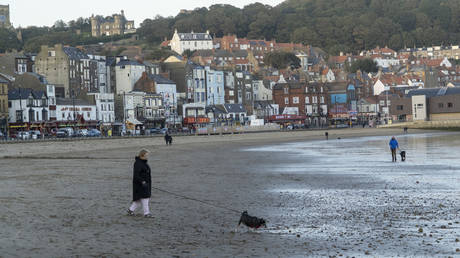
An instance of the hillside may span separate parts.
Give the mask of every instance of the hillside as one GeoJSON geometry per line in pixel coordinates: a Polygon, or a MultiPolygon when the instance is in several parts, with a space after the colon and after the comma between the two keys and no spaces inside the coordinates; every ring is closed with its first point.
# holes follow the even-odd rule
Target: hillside
{"type": "Polygon", "coordinates": [[[209,8],[198,8],[190,12],[181,13],[175,17],[159,17],[145,20],[138,31],[140,35],[149,41],[157,43],[172,35],[175,27],[180,31],[204,31],[209,30],[218,37],[230,33],[236,34],[240,37],[275,39],[280,42],[300,42],[321,47],[332,54],[336,54],[340,51],[355,51],[372,48],[376,46],[388,46],[394,49],[399,49],[405,46],[419,46],[456,44],[460,43],[460,0],[288,0],[278,6],[274,7],[257,3],[249,5],[241,9],[228,5],[214,5],[209,8]]]}
{"type": "MultiPolygon", "coordinates": [[[[182,32],[191,31],[209,31],[218,37],[228,34],[236,34],[240,37],[247,37],[253,39],[275,39],[279,42],[299,42],[320,47],[333,55],[341,51],[347,52],[368,49],[378,46],[387,46],[397,50],[405,47],[460,44],[460,0],[288,0],[275,7],[258,3],[248,5],[241,9],[230,5],[214,5],[208,8],[197,8],[192,11],[181,12],[175,17],[157,17],[144,20],[137,32],[149,45],[157,45],[165,39],[171,37],[175,28],[182,32]]],[[[32,27],[21,29],[22,41],[16,40],[16,33],[0,28],[0,52],[8,51],[14,48],[32,52],[37,52],[42,44],[62,43],[72,45],[105,42],[122,39],[123,36],[96,38],[91,37],[91,28],[88,18],[81,18],[66,23],[61,20],[57,21],[53,27],[32,27]]]]}

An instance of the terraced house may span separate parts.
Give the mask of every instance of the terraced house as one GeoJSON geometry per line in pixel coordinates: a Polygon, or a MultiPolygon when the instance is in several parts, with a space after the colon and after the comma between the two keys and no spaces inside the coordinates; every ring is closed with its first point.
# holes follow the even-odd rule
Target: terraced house
{"type": "Polygon", "coordinates": [[[89,92],[97,92],[98,84],[97,70],[98,68],[97,62],[93,62],[88,55],[87,55],[79,49],[72,47],[67,47],[57,43],[54,47],[42,46],[40,51],[36,58],[36,72],[46,77],[49,83],[55,85],[56,93],[56,97],[84,97],[89,92]]]}

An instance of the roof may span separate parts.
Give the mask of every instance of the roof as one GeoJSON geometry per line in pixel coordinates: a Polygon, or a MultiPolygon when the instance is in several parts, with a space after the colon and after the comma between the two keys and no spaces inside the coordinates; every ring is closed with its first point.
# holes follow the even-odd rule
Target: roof
{"type": "Polygon", "coordinates": [[[178,33],[179,39],[182,41],[188,41],[205,40],[212,40],[212,37],[207,33],[195,33],[191,32],[193,33],[178,33]]]}
{"type": "Polygon", "coordinates": [[[88,101],[80,99],[74,98],[76,99],[68,98],[56,98],[56,105],[71,105],[88,106],[93,106],[88,101]]]}
{"type": "Polygon", "coordinates": [[[227,113],[245,113],[246,111],[244,105],[240,104],[224,104],[225,110],[226,108],[227,113]]]}
{"type": "Polygon", "coordinates": [[[137,61],[133,60],[122,60],[115,65],[117,66],[124,66],[128,65],[137,66],[145,66],[137,61]]]}
{"type": "Polygon", "coordinates": [[[71,59],[77,60],[84,59],[89,59],[89,57],[79,49],[74,47],[63,47],[63,50],[66,55],[71,59]]]}
{"type": "Polygon", "coordinates": [[[149,78],[155,81],[155,83],[160,84],[175,84],[173,85],[177,84],[175,82],[164,77],[160,75],[149,75],[149,78]]]}
{"type": "Polygon", "coordinates": [[[27,88],[19,88],[15,89],[12,89],[8,91],[8,99],[10,100],[27,99],[31,94],[34,98],[35,99],[41,99],[45,94],[45,92],[43,91],[35,91],[31,89],[27,88]]]}
{"type": "Polygon", "coordinates": [[[460,95],[460,88],[454,87],[446,87],[442,88],[422,89],[411,90],[407,95],[409,97],[421,95],[424,95],[429,98],[432,97],[438,96],[453,95],[460,95]]]}

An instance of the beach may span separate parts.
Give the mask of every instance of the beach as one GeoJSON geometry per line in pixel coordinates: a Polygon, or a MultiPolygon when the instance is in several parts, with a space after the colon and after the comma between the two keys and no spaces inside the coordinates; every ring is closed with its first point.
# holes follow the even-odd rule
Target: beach
{"type": "Polygon", "coordinates": [[[460,163],[454,159],[460,139],[459,134],[412,130],[405,136],[401,129],[365,129],[329,130],[329,141],[325,140],[324,131],[298,131],[225,135],[175,137],[172,147],[166,146],[162,137],[6,144],[0,145],[0,198],[3,208],[0,214],[0,257],[279,257],[334,257],[459,256],[460,220],[460,163]],[[131,200],[132,167],[136,153],[143,148],[149,149],[153,184],[151,210],[155,218],[147,219],[140,216],[130,217],[125,214],[131,200]],[[240,214],[232,210],[244,211],[267,220],[267,228],[251,231],[243,227],[236,229],[240,214]],[[408,152],[407,163],[392,164],[387,142],[394,134],[408,152]],[[189,200],[157,189],[186,196],[189,200]]]}

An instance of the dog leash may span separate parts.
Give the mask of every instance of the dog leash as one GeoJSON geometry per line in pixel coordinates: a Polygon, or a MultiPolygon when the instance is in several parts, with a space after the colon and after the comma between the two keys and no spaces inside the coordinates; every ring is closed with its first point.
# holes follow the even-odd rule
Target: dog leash
{"type": "Polygon", "coordinates": [[[231,211],[236,213],[241,214],[241,211],[240,211],[222,206],[210,203],[205,201],[190,197],[175,193],[169,191],[154,187],[152,187],[152,189],[172,195],[178,197],[189,200],[194,201],[205,204],[209,206],[210,206],[231,211]]]}

